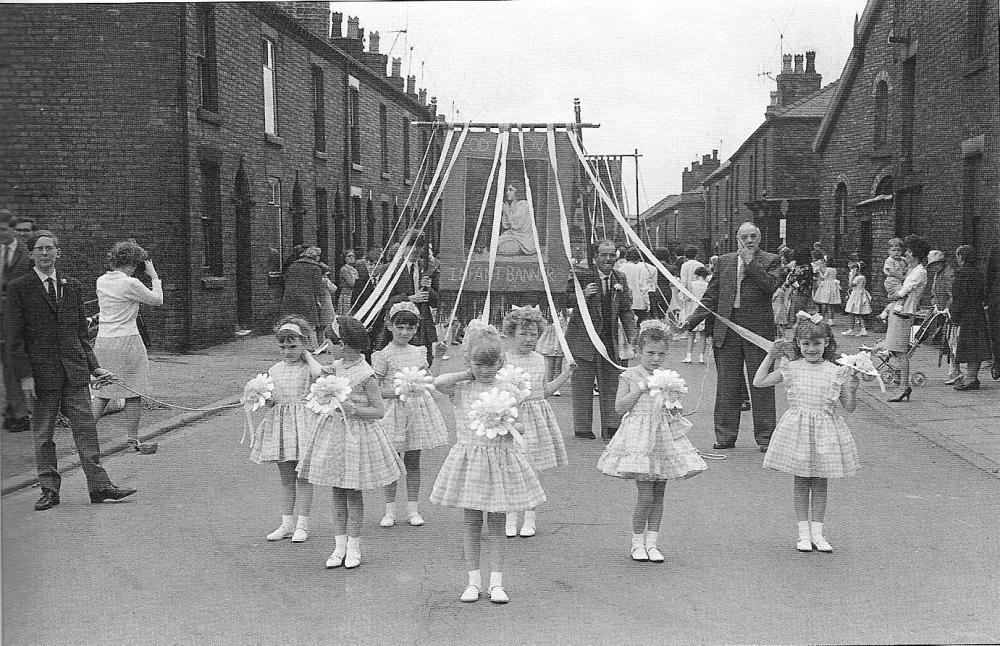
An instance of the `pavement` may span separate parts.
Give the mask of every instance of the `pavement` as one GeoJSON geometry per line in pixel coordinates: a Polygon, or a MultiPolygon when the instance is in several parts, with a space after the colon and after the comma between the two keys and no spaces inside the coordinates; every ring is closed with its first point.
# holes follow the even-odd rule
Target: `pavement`
{"type": "MultiPolygon", "coordinates": [[[[862,454],[859,475],[832,483],[826,534],[835,547],[834,555],[798,554],[789,477],[761,470],[762,456],[753,444],[749,413],[744,415],[739,444],[694,480],[668,484],[660,543],[667,557],[666,565],[634,564],[627,558],[634,485],[596,472],[601,441],[573,439],[569,396],[551,399],[566,438],[570,466],[541,474],[548,500],[539,510],[538,537],[506,541],[505,583],[512,600],[508,606],[456,601],[465,584],[460,513],[425,501],[448,447],[424,452],[421,509],[426,526],[380,529],[382,492],[366,492],[362,567],[352,572],[321,567],[333,545],[328,489],[317,487],[308,542],[267,543],[262,537],[276,525],[277,478],[270,465],[252,465],[239,439],[244,414],[238,410],[157,417],[148,411],[143,437],[161,442],[158,454],[112,453],[104,461],[115,483],[138,488],[138,494],[118,504],[90,505],[81,471],[70,467],[64,476],[61,505],[41,514],[30,509],[38,491],[16,486],[2,497],[4,643],[357,643],[387,644],[546,643],[989,643],[1000,633],[997,519],[1000,511],[996,425],[998,383],[985,379],[984,390],[960,393],[940,384],[935,348],[920,348],[913,365],[930,377],[907,404],[888,404],[873,382],[862,384],[862,406],[846,418],[862,454]]],[[[177,357],[161,357],[154,364],[154,381],[162,399],[191,407],[234,400],[249,377],[274,363],[273,340],[264,336],[177,357]]],[[[687,379],[694,445],[710,448],[714,365],[680,364],[680,342],[671,347],[671,364],[687,379]]],[[[440,399],[447,423],[454,424],[450,404],[440,399]]],[[[443,370],[459,369],[458,358],[451,358],[443,370]]],[[[848,353],[858,341],[846,339],[841,348],[848,353]]],[[[778,387],[778,412],[787,405],[778,387]]]]}

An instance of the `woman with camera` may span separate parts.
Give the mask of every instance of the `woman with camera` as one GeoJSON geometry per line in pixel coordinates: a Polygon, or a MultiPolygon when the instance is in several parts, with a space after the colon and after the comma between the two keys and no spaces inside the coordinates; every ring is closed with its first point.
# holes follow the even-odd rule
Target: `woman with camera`
{"type": "Polygon", "coordinates": [[[163,306],[162,283],[146,251],[132,240],[115,243],[108,255],[109,271],[97,279],[96,288],[100,310],[98,334],[94,344],[94,350],[101,367],[120,377],[123,384],[111,383],[97,390],[93,403],[93,413],[96,421],[107,409],[110,400],[123,398],[125,402],[124,415],[128,441],[140,454],[151,454],[157,452],[158,444],[141,444],[138,435],[142,399],[137,393],[150,393],[150,382],[147,352],[136,323],[140,304],[163,306]],[[151,280],[152,290],[134,276],[141,267],[151,280]]]}

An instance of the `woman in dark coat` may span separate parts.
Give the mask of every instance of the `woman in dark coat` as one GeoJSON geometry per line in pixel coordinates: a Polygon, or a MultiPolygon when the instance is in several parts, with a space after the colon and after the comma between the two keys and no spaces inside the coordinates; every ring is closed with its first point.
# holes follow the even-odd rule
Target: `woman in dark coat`
{"type": "Polygon", "coordinates": [[[969,245],[961,245],[956,251],[958,268],[955,272],[952,295],[951,322],[959,327],[955,363],[966,363],[963,382],[953,386],[959,391],[980,389],[978,374],[982,362],[993,358],[984,307],[986,299],[985,292],[985,279],[976,265],[975,249],[969,245]]]}
{"type": "MultiPolygon", "coordinates": [[[[284,291],[281,303],[280,316],[294,314],[299,315],[316,328],[320,318],[320,307],[329,291],[325,279],[325,267],[319,261],[320,251],[319,247],[308,247],[301,256],[287,267],[284,277],[284,291]]],[[[310,341],[315,348],[317,340],[314,333],[310,341]]]]}

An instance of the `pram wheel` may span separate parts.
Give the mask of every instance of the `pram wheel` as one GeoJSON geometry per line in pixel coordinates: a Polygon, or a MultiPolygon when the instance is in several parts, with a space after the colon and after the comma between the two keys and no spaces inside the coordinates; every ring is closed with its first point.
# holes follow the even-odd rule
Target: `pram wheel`
{"type": "Polygon", "coordinates": [[[926,384],[927,378],[923,372],[917,371],[911,375],[911,384],[915,386],[923,386],[926,384]]]}
{"type": "Polygon", "coordinates": [[[885,365],[879,368],[879,372],[885,384],[894,386],[899,384],[900,375],[898,370],[888,365],[885,365]]]}

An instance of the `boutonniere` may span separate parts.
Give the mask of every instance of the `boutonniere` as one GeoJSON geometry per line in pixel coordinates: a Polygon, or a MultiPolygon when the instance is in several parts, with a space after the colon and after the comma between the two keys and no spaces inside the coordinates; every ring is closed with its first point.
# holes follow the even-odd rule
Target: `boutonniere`
{"type": "Polygon", "coordinates": [[[614,283],[613,288],[614,290],[619,292],[623,290],[624,289],[622,284],[618,283],[614,283]]]}

